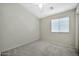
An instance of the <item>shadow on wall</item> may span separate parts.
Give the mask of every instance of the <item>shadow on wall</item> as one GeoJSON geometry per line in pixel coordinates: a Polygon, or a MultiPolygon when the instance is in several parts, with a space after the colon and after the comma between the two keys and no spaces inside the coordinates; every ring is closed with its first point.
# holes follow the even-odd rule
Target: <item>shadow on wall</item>
{"type": "Polygon", "coordinates": [[[21,6],[22,5],[17,4],[13,4],[3,3],[4,4],[0,4],[0,13],[1,11],[0,16],[1,14],[0,19],[0,25],[1,23],[0,28],[1,28],[0,30],[0,34],[1,38],[0,36],[1,41],[0,39],[0,45],[1,51],[3,51],[17,47],[31,42],[39,39],[39,19],[38,21],[37,17],[34,16],[21,6]]]}

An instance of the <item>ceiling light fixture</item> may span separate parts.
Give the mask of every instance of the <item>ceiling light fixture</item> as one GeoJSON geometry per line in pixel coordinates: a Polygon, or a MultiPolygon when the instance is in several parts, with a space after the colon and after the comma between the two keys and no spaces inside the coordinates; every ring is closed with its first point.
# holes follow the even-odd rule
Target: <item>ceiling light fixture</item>
{"type": "Polygon", "coordinates": [[[43,8],[43,4],[38,4],[38,6],[41,10],[43,8]]]}
{"type": "Polygon", "coordinates": [[[44,4],[42,3],[37,3],[33,4],[36,5],[41,9],[42,9],[44,4]]]}

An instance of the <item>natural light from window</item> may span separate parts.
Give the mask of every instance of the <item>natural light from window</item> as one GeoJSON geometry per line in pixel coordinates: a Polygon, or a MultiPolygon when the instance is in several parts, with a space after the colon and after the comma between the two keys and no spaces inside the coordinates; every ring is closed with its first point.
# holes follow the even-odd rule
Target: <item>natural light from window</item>
{"type": "Polygon", "coordinates": [[[51,20],[51,32],[69,32],[69,17],[62,17],[64,18],[55,19],[51,20]]]}

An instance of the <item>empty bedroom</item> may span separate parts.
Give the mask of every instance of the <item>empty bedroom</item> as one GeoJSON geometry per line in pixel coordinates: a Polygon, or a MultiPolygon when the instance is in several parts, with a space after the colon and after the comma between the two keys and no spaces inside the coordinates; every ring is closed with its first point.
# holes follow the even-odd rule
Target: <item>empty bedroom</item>
{"type": "Polygon", "coordinates": [[[0,3],[0,56],[78,56],[79,54],[79,30],[78,32],[79,28],[79,4],[77,3],[0,3]]]}

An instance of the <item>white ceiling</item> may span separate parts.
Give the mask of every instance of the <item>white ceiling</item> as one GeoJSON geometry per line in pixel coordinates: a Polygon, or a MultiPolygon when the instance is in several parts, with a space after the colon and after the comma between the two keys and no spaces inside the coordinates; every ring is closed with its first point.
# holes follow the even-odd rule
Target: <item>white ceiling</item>
{"type": "Polygon", "coordinates": [[[45,4],[41,10],[37,5],[36,5],[33,3],[22,3],[21,5],[24,7],[34,15],[38,17],[39,18],[41,18],[51,15],[62,12],[76,8],[77,4],[78,3],[47,3],[49,4],[43,3],[45,4]],[[54,9],[50,9],[51,5],[53,8],[54,9]]]}

